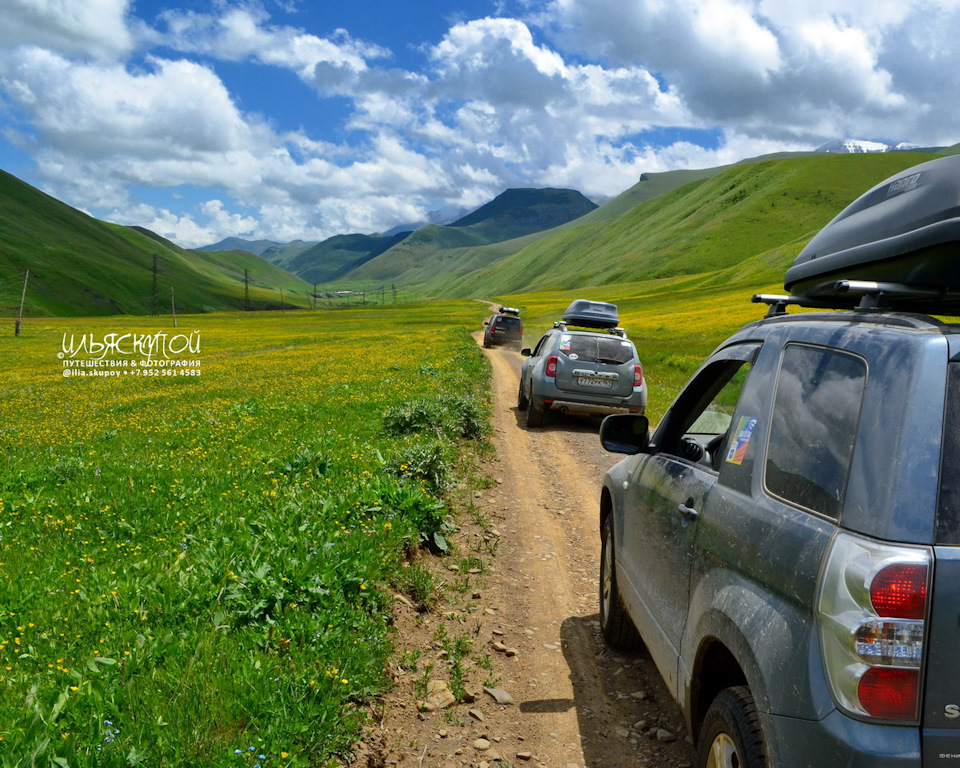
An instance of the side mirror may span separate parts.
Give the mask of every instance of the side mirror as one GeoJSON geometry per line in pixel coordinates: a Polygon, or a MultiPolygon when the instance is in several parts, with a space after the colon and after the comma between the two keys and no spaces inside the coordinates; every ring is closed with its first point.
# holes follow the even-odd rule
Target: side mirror
{"type": "Polygon", "coordinates": [[[602,444],[606,451],[633,455],[644,451],[650,444],[649,428],[649,422],[646,416],[635,414],[614,414],[606,417],[601,424],[599,436],[602,444]]]}
{"type": "Polygon", "coordinates": [[[484,320],[483,323],[484,326],[489,326],[490,323],[489,320],[484,320]]]}
{"type": "Polygon", "coordinates": [[[520,354],[523,356],[528,357],[532,355],[531,349],[529,348],[524,348],[520,350],[520,354]]]}

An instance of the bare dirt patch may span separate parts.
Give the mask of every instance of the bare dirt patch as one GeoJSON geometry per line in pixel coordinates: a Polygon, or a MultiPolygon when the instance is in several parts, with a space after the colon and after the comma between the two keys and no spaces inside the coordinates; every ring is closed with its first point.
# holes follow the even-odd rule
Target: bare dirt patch
{"type": "Polygon", "coordinates": [[[456,540],[457,556],[446,558],[440,572],[447,585],[444,604],[423,613],[400,597],[397,604],[398,653],[394,668],[396,688],[381,701],[378,725],[370,732],[364,761],[370,766],[465,767],[487,768],[495,765],[604,768],[684,768],[696,762],[680,713],[647,655],[624,657],[607,650],[600,635],[597,608],[598,539],[597,508],[603,472],[618,459],[599,447],[596,421],[555,417],[542,429],[528,430],[516,405],[521,357],[511,349],[484,350],[493,366],[493,457],[481,469],[491,478],[490,488],[473,493],[456,540]],[[460,700],[443,707],[442,695],[444,684],[461,693],[460,700]],[[497,703],[505,691],[513,703],[497,703]]]}

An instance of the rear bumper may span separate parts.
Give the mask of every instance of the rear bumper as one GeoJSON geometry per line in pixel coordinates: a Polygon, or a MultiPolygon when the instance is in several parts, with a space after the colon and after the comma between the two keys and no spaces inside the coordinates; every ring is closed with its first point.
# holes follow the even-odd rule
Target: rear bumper
{"type": "Polygon", "coordinates": [[[619,406],[561,400],[557,399],[549,403],[545,402],[545,407],[556,411],[595,415],[607,415],[615,413],[637,413],[642,414],[645,406],[641,405],[619,406]]]}
{"type": "Polygon", "coordinates": [[[843,766],[847,768],[919,768],[934,765],[960,765],[960,761],[939,763],[921,759],[920,727],[914,726],[901,726],[885,724],[874,724],[856,720],[835,710],[821,720],[815,721],[765,715],[760,716],[767,743],[768,760],[771,768],[809,768],[813,766],[843,766]]]}

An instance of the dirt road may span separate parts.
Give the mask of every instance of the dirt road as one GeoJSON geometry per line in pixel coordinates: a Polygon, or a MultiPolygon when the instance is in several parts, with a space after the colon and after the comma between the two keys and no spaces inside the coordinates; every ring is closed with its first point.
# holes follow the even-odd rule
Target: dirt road
{"type": "Polygon", "coordinates": [[[526,428],[516,403],[521,358],[515,351],[497,347],[486,351],[494,371],[493,423],[496,458],[483,468],[496,482],[473,499],[482,526],[465,527],[459,547],[469,547],[471,540],[497,542],[487,566],[475,578],[460,607],[436,618],[410,612],[400,622],[400,634],[423,649],[423,663],[433,651],[432,679],[442,680],[450,662],[437,641],[439,623],[445,622],[444,633],[464,632],[473,642],[472,660],[487,658],[486,663],[468,668],[466,689],[476,700],[428,712],[417,699],[424,689],[413,684],[416,673],[398,669],[398,692],[384,703],[380,757],[383,765],[445,767],[500,764],[598,768],[681,768],[694,765],[694,755],[676,707],[646,654],[624,658],[607,650],[599,633],[597,598],[598,547],[597,506],[603,472],[618,459],[599,447],[596,421],[556,417],[536,431],[526,428]],[[499,705],[482,681],[509,694],[514,703],[499,705]]]}

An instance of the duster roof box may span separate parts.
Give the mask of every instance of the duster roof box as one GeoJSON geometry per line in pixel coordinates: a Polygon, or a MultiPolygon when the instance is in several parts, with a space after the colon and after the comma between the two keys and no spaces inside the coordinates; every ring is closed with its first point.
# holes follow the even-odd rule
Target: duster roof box
{"type": "Polygon", "coordinates": [[[862,195],[825,226],[800,253],[785,276],[784,287],[794,295],[836,307],[853,307],[859,304],[862,296],[871,292],[881,298],[876,305],[905,310],[947,314],[960,312],[960,156],[948,156],[917,165],[888,179],[862,195]]]}
{"type": "Polygon", "coordinates": [[[612,329],[617,327],[619,323],[619,316],[618,309],[615,304],[585,300],[573,300],[562,316],[562,322],[571,325],[593,328],[612,329]]]}

